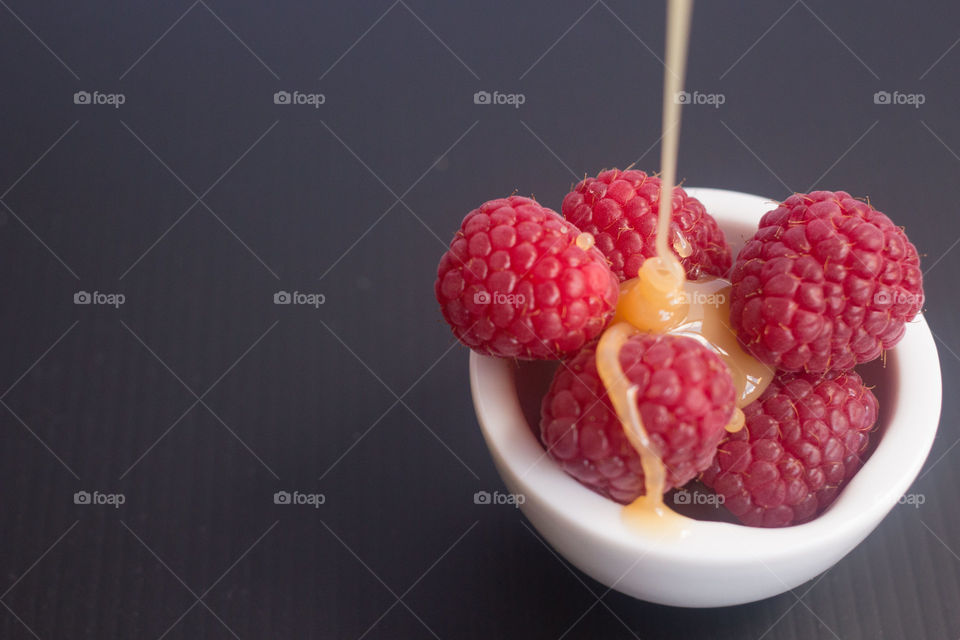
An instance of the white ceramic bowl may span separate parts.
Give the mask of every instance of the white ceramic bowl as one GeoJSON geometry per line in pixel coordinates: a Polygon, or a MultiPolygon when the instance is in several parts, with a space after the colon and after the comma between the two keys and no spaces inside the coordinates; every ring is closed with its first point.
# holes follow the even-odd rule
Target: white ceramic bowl
{"type": "MultiPolygon", "coordinates": [[[[922,315],[909,324],[903,340],[888,355],[885,369],[878,365],[858,368],[877,395],[881,405],[880,429],[873,438],[878,441],[869,459],[826,512],[807,524],[778,529],[762,529],[715,521],[692,521],[683,536],[629,530],[621,520],[621,506],[583,487],[548,457],[523,413],[515,381],[515,367],[510,361],[471,354],[470,371],[473,399],[483,435],[503,481],[511,492],[524,495],[523,511],[532,524],[562,556],[601,583],[636,598],[674,606],[713,607],[747,603],[783,593],[827,570],[861,542],[896,504],[915,479],[928,454],[937,429],[941,403],[940,365],[933,337],[922,315]]],[[[754,232],[759,218],[776,204],[770,199],[725,190],[692,188],[687,191],[701,200],[721,225],[735,253],[754,232]]]]}

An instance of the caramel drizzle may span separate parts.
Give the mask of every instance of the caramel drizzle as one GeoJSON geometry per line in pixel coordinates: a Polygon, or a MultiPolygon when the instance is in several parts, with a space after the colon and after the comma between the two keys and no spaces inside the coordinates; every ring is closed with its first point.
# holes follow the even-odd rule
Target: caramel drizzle
{"type": "MultiPolygon", "coordinates": [[[[675,98],[682,92],[693,0],[668,0],[667,43],[663,103],[663,133],[661,153],[661,181],[656,238],[656,256],[645,260],[636,279],[621,284],[621,297],[612,325],[603,333],[597,347],[596,360],[598,372],[628,440],[640,456],[645,480],[645,494],[624,509],[624,518],[634,526],[648,530],[652,523],[681,523],[685,520],[664,505],[663,495],[666,484],[666,467],[644,427],[637,404],[638,388],[632,384],[620,365],[619,352],[630,337],[642,331],[657,333],[674,332],[696,338],[717,352],[727,363],[739,392],[737,405],[727,430],[734,431],[743,427],[744,418],[739,408],[755,398],[765,387],[764,376],[757,373],[749,355],[742,350],[721,316],[729,317],[729,292],[712,313],[707,311],[703,304],[691,304],[691,293],[697,293],[696,283],[687,283],[683,266],[668,245],[679,141],[681,105],[675,98]]],[[[673,247],[680,256],[688,257],[693,249],[682,233],[677,232],[672,239],[673,247]]]]}

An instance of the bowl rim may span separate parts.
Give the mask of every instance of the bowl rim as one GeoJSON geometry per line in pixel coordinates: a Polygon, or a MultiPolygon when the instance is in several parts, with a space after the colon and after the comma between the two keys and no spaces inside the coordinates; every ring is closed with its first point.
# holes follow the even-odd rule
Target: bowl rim
{"type": "MultiPolygon", "coordinates": [[[[942,389],[940,365],[935,341],[922,313],[907,325],[903,340],[887,354],[886,366],[897,392],[885,400],[886,423],[884,433],[866,463],[846,485],[830,508],[811,522],[773,530],[723,522],[689,520],[682,536],[628,529],[621,519],[622,506],[586,488],[566,473],[548,456],[528,424],[519,402],[510,361],[471,352],[469,363],[472,397],[484,438],[502,473],[511,475],[508,483],[579,535],[628,553],[653,556],[682,564],[728,566],[747,562],[776,563],[815,550],[844,544],[843,555],[855,546],[897,503],[916,478],[929,453],[939,424],[942,389]]],[[[776,199],[720,189],[686,188],[687,192],[701,200],[723,227],[747,222],[754,224],[776,199]],[[722,213],[731,208],[736,214],[722,213]]]]}

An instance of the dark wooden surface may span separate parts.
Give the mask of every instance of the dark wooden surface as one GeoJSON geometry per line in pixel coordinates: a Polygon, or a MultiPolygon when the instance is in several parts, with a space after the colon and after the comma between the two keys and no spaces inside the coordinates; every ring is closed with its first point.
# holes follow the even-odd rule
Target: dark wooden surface
{"type": "Polygon", "coordinates": [[[0,638],[543,638],[935,638],[960,638],[960,454],[956,389],[960,348],[955,281],[960,265],[957,183],[959,164],[960,9],[941,3],[712,2],[696,6],[688,87],[703,94],[724,94],[725,104],[685,109],[680,172],[688,184],[734,189],[778,198],[810,187],[841,188],[870,200],[902,225],[924,255],[927,317],[939,340],[946,395],[940,431],[924,471],[911,490],[924,504],[898,506],[872,536],[824,576],[788,594],[738,608],[688,611],[641,603],[605,589],[553,557],[514,508],[474,505],[473,492],[502,488],[479,434],[469,398],[466,349],[455,347],[434,306],[432,283],[436,262],[464,212],[486,199],[518,190],[556,208],[575,177],[614,165],[657,170],[664,13],[660,2],[428,3],[416,0],[351,3],[145,2],[54,3],[5,0],[0,9],[0,191],[0,434],[0,638]],[[274,305],[277,290],[323,293],[322,307],[274,305]],[[79,290],[126,295],[120,308],[72,303],[79,290]],[[320,507],[273,504],[275,491],[324,494],[320,507]],[[273,104],[280,90],[325,94],[322,106],[273,104]],[[523,106],[474,105],[473,93],[523,93],[523,106]],[[123,106],[75,105],[73,93],[123,93],[123,106]],[[874,104],[876,91],[924,94],[922,106],[874,104]],[[77,491],[124,495],[120,507],[73,504],[77,491]]]}

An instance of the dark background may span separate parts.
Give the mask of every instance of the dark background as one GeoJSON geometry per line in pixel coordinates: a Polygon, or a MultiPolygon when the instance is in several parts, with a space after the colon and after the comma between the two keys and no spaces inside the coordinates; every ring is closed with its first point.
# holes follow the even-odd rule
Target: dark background
{"type": "Polygon", "coordinates": [[[911,490],[924,504],[899,506],[863,544],[818,580],[774,599],[730,609],[688,611],[648,604],[611,592],[557,560],[511,506],[474,505],[474,491],[502,489],[475,422],[467,384],[467,350],[454,344],[435,307],[432,285],[437,261],[462,216],[480,202],[518,190],[556,208],[576,177],[615,165],[658,170],[664,10],[661,2],[475,2],[469,6],[413,0],[326,3],[205,0],[66,3],[4,0],[0,2],[0,293],[0,452],[0,637],[5,638],[644,638],[960,638],[960,534],[957,382],[960,346],[955,278],[960,266],[957,206],[960,7],[946,3],[700,2],[695,9],[687,88],[725,96],[724,105],[685,108],[679,173],[691,185],[729,188],[777,198],[815,186],[863,195],[905,227],[924,257],[928,320],[939,341],[946,394],[940,431],[923,473],[911,490]],[[273,305],[277,290],[323,293],[321,307],[273,305]],[[325,494],[321,508],[272,503],[278,490],[325,494]],[[322,107],[273,104],[278,90],[325,94],[322,107]],[[473,104],[478,90],[525,94],[522,107],[473,104]],[[79,90],[124,94],[122,107],[73,104],[79,90]],[[122,507],[73,504],[79,490],[124,494],[122,507]],[[125,294],[122,307],[73,304],[80,291],[125,294]],[[874,104],[880,90],[925,96],[922,106],[874,104]]]}

